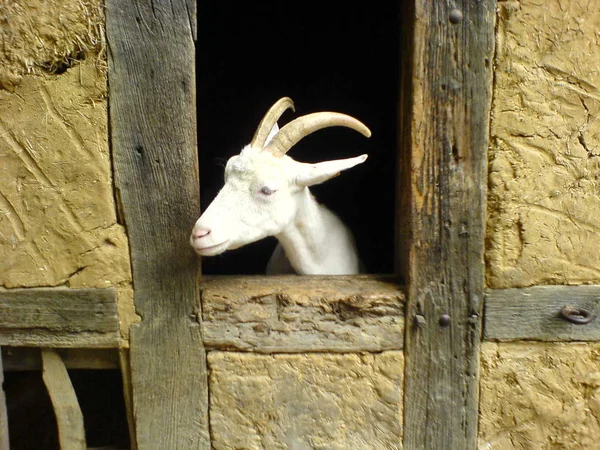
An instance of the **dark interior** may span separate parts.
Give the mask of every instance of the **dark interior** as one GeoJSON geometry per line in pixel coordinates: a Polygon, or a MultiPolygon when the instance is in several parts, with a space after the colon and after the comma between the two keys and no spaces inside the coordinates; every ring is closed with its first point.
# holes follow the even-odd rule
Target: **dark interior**
{"type": "MultiPolygon", "coordinates": [[[[199,151],[202,207],[206,208],[222,186],[224,163],[250,141],[257,125],[268,108],[280,97],[290,96],[296,104],[296,113],[285,112],[280,125],[299,115],[328,110],[350,114],[369,126],[373,134],[369,140],[349,129],[335,128],[320,131],[302,140],[289,154],[298,161],[311,162],[369,154],[367,161],[336,178],[311,189],[317,199],[339,215],[354,232],[362,259],[369,273],[393,273],[394,208],[395,198],[397,107],[399,76],[398,58],[399,10],[397,2],[380,2],[376,8],[365,4],[359,7],[346,2],[290,3],[269,1],[232,3],[211,0],[198,3],[197,79],[199,151]]],[[[215,257],[203,258],[202,265],[204,274],[261,274],[277,241],[271,238],[215,257]]]]}
{"type": "MultiPolygon", "coordinates": [[[[70,378],[77,396],[83,415],[87,446],[93,448],[129,449],[130,445],[125,406],[123,396],[123,385],[120,370],[79,370],[69,370],[70,378]]],[[[41,370],[29,371],[6,372],[3,387],[5,391],[8,417],[10,445],[11,450],[60,450],[56,419],[49,395],[43,381],[41,370]]]]}

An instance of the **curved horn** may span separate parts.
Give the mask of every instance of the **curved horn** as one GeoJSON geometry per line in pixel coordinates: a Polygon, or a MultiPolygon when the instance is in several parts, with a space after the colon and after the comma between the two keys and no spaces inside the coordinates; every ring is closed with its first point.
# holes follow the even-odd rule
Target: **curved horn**
{"type": "Polygon", "coordinates": [[[314,132],[327,127],[341,126],[351,128],[367,137],[371,136],[370,130],[363,123],[352,117],[344,114],[332,112],[319,112],[300,117],[285,125],[273,138],[265,150],[277,156],[281,156],[286,153],[303,138],[314,132]]]}
{"type": "Polygon", "coordinates": [[[281,116],[288,108],[295,111],[293,101],[288,97],[284,97],[279,100],[270,108],[261,121],[255,133],[250,145],[254,148],[262,150],[265,144],[267,138],[271,130],[281,116]]]}

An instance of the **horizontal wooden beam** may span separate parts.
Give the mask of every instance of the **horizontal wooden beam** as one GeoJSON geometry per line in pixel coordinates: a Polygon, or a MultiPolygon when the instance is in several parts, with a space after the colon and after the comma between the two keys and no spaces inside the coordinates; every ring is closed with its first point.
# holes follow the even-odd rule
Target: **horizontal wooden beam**
{"type": "Polygon", "coordinates": [[[120,340],[115,288],[99,289],[71,289],[63,287],[39,288],[0,290],[0,346],[46,347],[117,348],[120,340]]]}
{"type": "Polygon", "coordinates": [[[345,352],[399,350],[403,348],[404,310],[405,295],[394,277],[362,275],[358,276],[342,276],[214,277],[203,278],[201,282],[204,341],[207,349],[225,349],[266,353],[323,352],[345,352]]]}
{"type": "MultiPolygon", "coordinates": [[[[57,350],[67,369],[92,369],[99,370],[120,369],[120,358],[118,349],[93,349],[63,348],[57,350]]],[[[41,352],[39,348],[23,347],[2,347],[2,358],[5,371],[33,371],[42,369],[42,365],[41,352]]]]}
{"type": "Polygon", "coordinates": [[[500,341],[523,340],[550,341],[600,341],[600,285],[585,285],[583,286],[540,286],[523,288],[488,290],[486,294],[484,339],[489,340],[500,341]],[[592,320],[586,324],[573,324],[561,316],[561,310],[566,307],[583,308],[591,315],[592,320]]]}

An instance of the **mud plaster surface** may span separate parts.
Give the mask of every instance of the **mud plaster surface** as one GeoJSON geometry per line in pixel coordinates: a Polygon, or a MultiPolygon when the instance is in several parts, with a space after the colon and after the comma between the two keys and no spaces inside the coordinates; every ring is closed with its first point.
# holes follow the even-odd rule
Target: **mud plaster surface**
{"type": "Polygon", "coordinates": [[[498,2],[497,51],[493,104],[489,169],[489,214],[487,226],[487,285],[493,288],[518,287],[539,284],[565,284],[600,283],[600,119],[600,9],[596,0],[523,0],[498,2]]]}
{"type": "Polygon", "coordinates": [[[600,450],[600,344],[574,343],[487,343],[482,344],[479,439],[479,450],[533,450],[542,449],[565,450],[600,450]]]}
{"type": "Polygon", "coordinates": [[[102,27],[102,11],[97,1],[64,0],[60,1],[22,0],[17,2],[0,0],[0,35],[3,45],[0,55],[0,247],[0,286],[7,288],[67,285],[74,288],[117,286],[123,333],[127,333],[129,323],[134,319],[128,244],[124,229],[117,222],[113,193],[110,157],[108,147],[106,65],[102,27]]]}
{"type": "Polygon", "coordinates": [[[210,371],[210,414],[212,443],[215,450],[230,449],[364,450],[400,449],[402,440],[402,384],[404,365],[402,352],[391,351],[377,354],[314,354],[266,355],[212,352],[208,356],[210,371]]]}

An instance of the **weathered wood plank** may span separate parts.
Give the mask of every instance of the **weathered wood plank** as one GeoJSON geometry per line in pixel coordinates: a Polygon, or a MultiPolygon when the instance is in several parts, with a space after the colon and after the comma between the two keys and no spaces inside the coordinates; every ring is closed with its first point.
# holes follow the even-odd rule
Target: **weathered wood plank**
{"type": "Polygon", "coordinates": [[[131,374],[137,442],[140,449],[188,449],[209,448],[206,359],[198,316],[197,259],[189,245],[189,235],[199,212],[199,186],[196,142],[195,95],[194,0],[178,0],[130,1],[108,0],[106,9],[109,56],[109,96],[111,135],[115,174],[115,183],[130,241],[136,311],[142,318],[141,323],[132,327],[130,344],[131,374]]]}
{"type": "Polygon", "coordinates": [[[417,0],[407,11],[415,21],[412,31],[412,66],[409,70],[412,80],[402,85],[412,85],[412,102],[405,101],[403,107],[410,109],[401,116],[406,123],[400,124],[402,151],[410,150],[410,158],[404,158],[399,176],[409,180],[410,211],[405,218],[399,217],[400,242],[408,242],[407,250],[399,251],[399,273],[407,275],[408,301],[405,342],[406,360],[404,449],[473,450],[477,447],[479,353],[484,289],[483,262],[487,151],[491,90],[495,0],[443,2],[417,0]]]}
{"type": "MultiPolygon", "coordinates": [[[[70,348],[55,349],[61,357],[67,369],[95,369],[99,370],[108,369],[119,369],[119,350],[115,349],[92,349],[70,348]]],[[[8,347],[2,347],[2,355],[5,371],[17,371],[42,370],[41,352],[39,348],[21,347],[8,347]]]]}
{"type": "Polygon", "coordinates": [[[42,349],[43,372],[42,376],[50,397],[54,410],[56,418],[58,430],[59,440],[61,450],[86,450],[86,443],[83,416],[77,397],[71,382],[66,368],[60,356],[55,350],[49,349],[42,349]]]}
{"type": "Polygon", "coordinates": [[[3,388],[4,378],[4,372],[5,368],[3,362],[3,358],[0,354],[0,449],[10,449],[9,440],[8,416],[7,412],[6,399],[5,393],[3,388]]]}
{"type": "Polygon", "coordinates": [[[70,347],[79,347],[86,348],[95,347],[114,348],[118,347],[120,338],[115,289],[71,289],[63,287],[39,288],[0,290],[0,346],[70,347]]]}
{"type": "Polygon", "coordinates": [[[486,293],[484,338],[488,340],[506,341],[515,340],[562,341],[600,341],[600,285],[586,285],[584,286],[540,286],[524,288],[489,290],[486,293]],[[571,323],[561,317],[560,312],[566,306],[584,308],[592,314],[593,318],[591,322],[584,325],[571,323]]]}
{"type": "Polygon", "coordinates": [[[204,278],[201,283],[204,341],[207,348],[249,351],[262,353],[329,352],[348,352],[398,350],[402,349],[404,326],[404,295],[394,277],[366,276],[330,277],[326,276],[230,277],[204,278]]]}
{"type": "Polygon", "coordinates": [[[133,395],[133,390],[131,373],[130,354],[129,349],[121,349],[119,352],[120,365],[123,382],[125,407],[126,407],[127,418],[130,440],[130,450],[138,450],[137,441],[135,438],[136,434],[133,395]]]}

